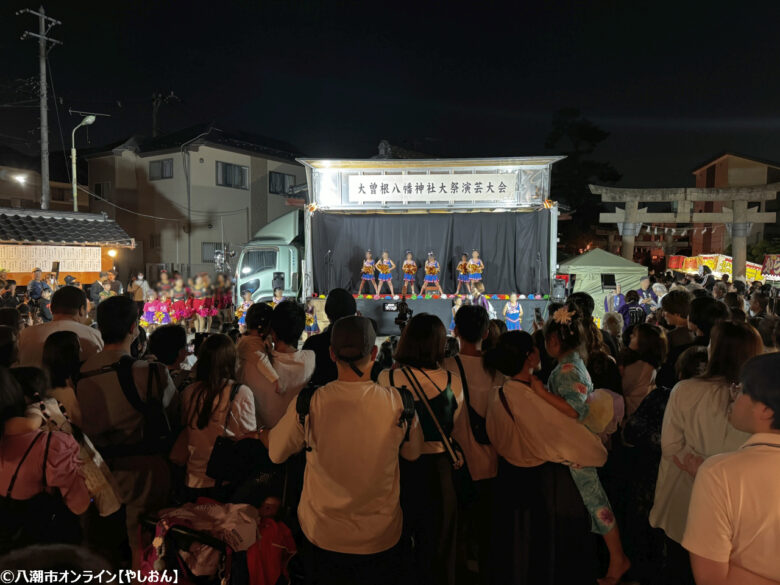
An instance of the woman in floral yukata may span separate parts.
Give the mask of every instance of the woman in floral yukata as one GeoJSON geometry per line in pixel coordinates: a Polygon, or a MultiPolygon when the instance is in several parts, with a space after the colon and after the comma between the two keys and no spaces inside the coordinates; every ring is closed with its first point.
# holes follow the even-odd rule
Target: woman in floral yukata
{"type": "MultiPolygon", "coordinates": [[[[585,364],[579,352],[585,341],[585,336],[580,314],[574,305],[570,304],[557,310],[544,326],[545,347],[549,355],[557,360],[558,364],[552,372],[548,380],[548,391],[544,398],[563,413],[584,423],[590,409],[589,399],[593,391],[593,386],[585,364]]],[[[592,530],[603,536],[610,554],[610,559],[607,575],[598,581],[600,585],[616,585],[630,566],[630,561],[624,553],[616,521],[609,501],[597,474],[597,467],[571,467],[570,472],[591,517],[592,530]]]]}

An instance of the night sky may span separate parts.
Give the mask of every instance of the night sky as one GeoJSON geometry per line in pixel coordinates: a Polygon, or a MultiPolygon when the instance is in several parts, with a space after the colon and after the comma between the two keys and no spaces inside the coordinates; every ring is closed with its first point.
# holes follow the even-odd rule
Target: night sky
{"type": "MultiPolygon", "coordinates": [[[[612,134],[594,156],[611,162],[623,175],[623,186],[691,186],[691,169],[720,151],[728,150],[780,161],[780,40],[777,3],[544,2],[500,4],[489,2],[303,2],[298,0],[239,2],[122,1],[47,3],[48,14],[64,22],[50,33],[65,44],[52,49],[50,59],[66,143],[79,118],[67,116],[68,107],[111,114],[80,136],[79,147],[95,147],[136,134],[150,135],[152,91],[174,92],[183,102],[161,106],[160,130],[172,131],[201,122],[213,122],[224,130],[241,130],[285,140],[312,157],[366,157],[373,155],[380,139],[438,156],[499,156],[548,154],[543,145],[555,109],[574,107],[612,134]]],[[[18,40],[24,29],[38,30],[32,15],[14,16],[17,8],[37,8],[37,3],[5,0],[0,9],[0,144],[36,151],[38,110],[4,106],[24,98],[14,94],[15,79],[38,76],[36,43],[18,40]]],[[[50,114],[52,149],[61,149],[56,115],[50,114]]]]}

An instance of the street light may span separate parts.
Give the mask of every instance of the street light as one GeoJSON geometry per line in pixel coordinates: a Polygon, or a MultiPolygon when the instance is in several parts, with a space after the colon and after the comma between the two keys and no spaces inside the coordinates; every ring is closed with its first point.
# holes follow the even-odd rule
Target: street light
{"type": "Polygon", "coordinates": [[[72,164],[72,185],[73,207],[73,212],[78,212],[77,193],[77,173],[75,141],[75,133],[78,128],[90,125],[94,123],[97,118],[93,115],[86,115],[83,119],[72,131],[72,146],[71,150],[72,164]]]}

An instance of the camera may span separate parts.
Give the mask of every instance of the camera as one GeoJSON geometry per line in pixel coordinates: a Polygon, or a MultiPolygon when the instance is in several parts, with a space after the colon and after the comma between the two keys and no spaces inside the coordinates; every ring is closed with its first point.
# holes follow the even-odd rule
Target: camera
{"type": "Polygon", "coordinates": [[[405,296],[402,296],[396,307],[398,314],[395,320],[395,323],[399,328],[402,332],[408,321],[413,317],[413,312],[405,301],[405,296]]]}

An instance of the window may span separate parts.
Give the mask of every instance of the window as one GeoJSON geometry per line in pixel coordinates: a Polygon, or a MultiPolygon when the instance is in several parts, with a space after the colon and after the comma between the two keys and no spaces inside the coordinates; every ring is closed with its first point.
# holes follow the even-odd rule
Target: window
{"type": "Polygon", "coordinates": [[[616,279],[614,274],[601,274],[601,280],[602,290],[616,290],[616,279]]]}
{"type": "Polygon", "coordinates": [[[221,250],[222,246],[221,242],[201,242],[201,259],[202,263],[214,263],[214,259],[216,251],[221,250]]]}
{"type": "Polygon", "coordinates": [[[161,250],[161,234],[151,234],[149,237],[149,243],[150,249],[157,250],[161,250]]]}
{"type": "Polygon", "coordinates": [[[242,277],[262,271],[276,268],[277,255],[277,251],[272,249],[266,250],[257,250],[245,251],[241,260],[240,274],[242,277]]]}
{"type": "Polygon", "coordinates": [[[94,183],[93,190],[94,194],[100,197],[104,197],[104,198],[109,196],[111,191],[111,183],[109,182],[94,183]]]}
{"type": "Polygon", "coordinates": [[[169,179],[173,177],[173,159],[171,158],[154,161],[150,161],[149,166],[149,179],[152,180],[169,179]]]}
{"type": "Polygon", "coordinates": [[[62,202],[66,201],[66,195],[67,189],[59,188],[50,188],[51,201],[58,201],[62,202]]]}
{"type": "Polygon", "coordinates": [[[287,194],[288,190],[295,184],[295,176],[291,174],[286,174],[273,171],[269,173],[269,193],[274,194],[287,194]]]}
{"type": "Polygon", "coordinates": [[[217,161],[216,166],[216,185],[241,189],[248,189],[248,167],[217,161]]]}

